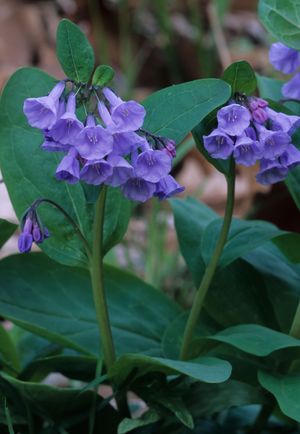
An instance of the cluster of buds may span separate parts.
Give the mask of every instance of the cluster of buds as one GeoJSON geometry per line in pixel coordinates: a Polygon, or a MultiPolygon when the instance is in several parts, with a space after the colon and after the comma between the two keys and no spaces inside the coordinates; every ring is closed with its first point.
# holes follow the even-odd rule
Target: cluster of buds
{"type": "Polygon", "coordinates": [[[49,237],[49,232],[47,228],[42,224],[40,219],[37,213],[37,207],[39,203],[37,200],[30,208],[26,210],[21,220],[21,233],[18,240],[18,248],[21,253],[26,253],[30,251],[32,247],[33,242],[40,244],[49,237]]]}
{"type": "Polygon", "coordinates": [[[80,181],[94,185],[99,185],[103,184],[121,188],[124,196],[132,200],[143,202],[156,195],[159,199],[166,199],[184,190],[170,174],[173,159],[176,155],[175,144],[172,140],[152,135],[142,129],[146,112],[142,105],[134,101],[124,101],[108,88],[99,89],[93,86],[83,91],[80,86],[76,89],[67,89],[67,80],[58,82],[48,96],[36,98],[29,98],[25,100],[23,109],[29,124],[33,127],[39,128],[44,133],[44,141],[41,146],[43,150],[51,152],[59,152],[64,154],[56,171],[56,179],[73,184],[80,181]],[[86,115],[83,123],[79,120],[76,113],[77,103],[77,98],[88,105],[89,111],[86,115]]]}
{"type": "Polygon", "coordinates": [[[233,157],[237,163],[246,166],[252,166],[259,160],[260,169],[256,176],[257,181],[266,185],[275,183],[284,179],[290,170],[300,163],[300,152],[292,143],[292,134],[300,124],[300,116],[291,116],[277,112],[268,107],[268,102],[260,98],[236,95],[236,99],[218,111],[217,115],[218,125],[209,135],[203,137],[204,145],[206,149],[213,158],[226,159],[233,157]]]}

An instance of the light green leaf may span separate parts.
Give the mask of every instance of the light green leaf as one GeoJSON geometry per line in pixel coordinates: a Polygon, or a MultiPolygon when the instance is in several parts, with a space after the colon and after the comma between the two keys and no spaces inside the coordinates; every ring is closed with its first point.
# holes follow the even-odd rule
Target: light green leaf
{"type": "Polygon", "coordinates": [[[17,225],[0,218],[0,249],[6,242],[14,233],[16,231],[17,225]]]}
{"type": "Polygon", "coordinates": [[[18,352],[16,347],[8,332],[4,328],[0,323],[0,365],[2,361],[7,368],[10,373],[11,371],[10,367],[15,372],[20,369],[20,361],[18,352]]]}
{"type": "Polygon", "coordinates": [[[102,86],[106,86],[114,77],[115,71],[114,73],[114,69],[107,65],[100,65],[99,67],[98,65],[93,75],[92,82],[93,85],[102,86]]]}
{"type": "Polygon", "coordinates": [[[148,356],[137,354],[125,354],[115,363],[109,372],[109,375],[118,385],[125,381],[129,374],[136,370],[135,378],[145,375],[152,372],[160,372],[169,375],[185,375],[199,381],[210,383],[218,383],[226,381],[231,376],[231,365],[227,361],[214,357],[201,357],[187,361],[181,361],[148,356]]]}
{"type": "Polygon", "coordinates": [[[160,419],[160,417],[156,410],[152,409],[148,410],[148,411],[138,418],[133,419],[129,418],[124,418],[120,423],[118,427],[118,434],[126,434],[137,428],[139,428],[152,424],[156,422],[160,419]]]}
{"type": "Polygon", "coordinates": [[[179,143],[198,123],[214,109],[224,104],[230,98],[231,92],[230,86],[222,80],[214,79],[203,79],[189,82],[168,87],[156,92],[147,98],[143,103],[147,113],[143,128],[154,134],[162,136],[169,137],[179,143]]]}
{"type": "MultiPolygon", "coordinates": [[[[219,263],[219,267],[224,268],[232,262],[247,253],[253,250],[271,239],[278,237],[287,233],[280,230],[272,224],[267,222],[254,220],[250,221],[241,220],[237,219],[233,219],[227,241],[222,253],[219,263]]],[[[223,219],[219,218],[210,223],[205,229],[201,241],[201,250],[202,256],[206,264],[208,264],[210,260],[218,240],[223,222],[223,219]]]]}
{"type": "Polygon", "coordinates": [[[94,68],[94,53],[92,48],[86,37],[79,27],[67,19],[62,19],[57,29],[56,42],[56,49],[57,57],[67,77],[79,82],[88,82],[94,68]]]}
{"type": "Polygon", "coordinates": [[[212,336],[207,336],[207,339],[228,344],[233,346],[247,353],[257,356],[265,357],[277,350],[294,347],[300,347],[300,340],[283,333],[255,324],[243,324],[237,326],[231,327],[221,331],[212,336]]]}
{"type": "Polygon", "coordinates": [[[259,371],[258,375],[258,379],[261,385],[267,390],[274,395],[282,412],[287,416],[296,421],[300,423],[300,374],[298,373],[287,375],[278,375],[276,376],[269,373],[263,371],[259,371]]]}
{"type": "Polygon", "coordinates": [[[255,73],[253,69],[249,63],[245,61],[239,61],[230,65],[224,72],[222,76],[222,79],[231,85],[233,95],[236,93],[244,93],[247,95],[251,95],[255,92],[257,85],[255,73]]]}
{"type": "MultiPolygon", "coordinates": [[[[67,346],[92,356],[99,357],[99,336],[92,296],[89,274],[84,269],[64,267],[52,261],[42,254],[14,255],[1,261],[0,266],[1,279],[0,284],[0,314],[11,320],[22,327],[53,342],[67,346]]],[[[128,352],[138,352],[157,355],[161,355],[161,340],[164,331],[173,318],[179,314],[181,309],[163,294],[132,275],[112,267],[106,266],[104,270],[105,286],[107,294],[113,334],[118,355],[128,352]]]]}
{"type": "Polygon", "coordinates": [[[300,17],[299,12],[300,4],[300,0],[260,0],[258,10],[260,19],[267,29],[276,39],[292,48],[299,50],[300,30],[300,17]]]}

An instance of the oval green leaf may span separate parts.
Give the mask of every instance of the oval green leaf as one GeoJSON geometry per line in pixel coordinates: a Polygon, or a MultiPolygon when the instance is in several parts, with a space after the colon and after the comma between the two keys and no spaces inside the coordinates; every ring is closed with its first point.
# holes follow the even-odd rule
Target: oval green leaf
{"type": "Polygon", "coordinates": [[[88,82],[93,71],[94,67],[94,53],[92,48],[86,37],[79,27],[67,19],[62,19],[57,29],[56,40],[56,53],[61,66],[67,77],[77,82],[88,82]]]}

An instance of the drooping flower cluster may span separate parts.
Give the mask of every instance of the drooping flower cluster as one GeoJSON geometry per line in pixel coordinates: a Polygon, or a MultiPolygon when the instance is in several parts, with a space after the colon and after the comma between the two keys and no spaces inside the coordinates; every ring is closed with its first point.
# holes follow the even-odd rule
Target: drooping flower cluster
{"type": "Polygon", "coordinates": [[[294,76],[282,86],[282,94],[285,98],[294,99],[300,100],[300,52],[283,44],[278,42],[272,44],[269,55],[270,62],[275,69],[282,72],[286,74],[294,74],[294,76]]]}
{"type": "Polygon", "coordinates": [[[260,169],[256,176],[258,182],[265,185],[275,183],[284,179],[287,175],[288,171],[300,163],[300,151],[293,145],[291,136],[295,130],[300,124],[300,117],[296,116],[291,116],[277,112],[268,107],[268,103],[264,99],[253,97],[237,97],[238,102],[234,101],[219,110],[217,114],[218,126],[208,135],[203,137],[204,146],[209,153],[213,158],[226,159],[233,157],[237,163],[246,166],[253,166],[258,160],[260,163],[260,169]]]}
{"type": "MultiPolygon", "coordinates": [[[[45,151],[56,152],[61,152],[65,154],[57,168],[56,173],[57,179],[73,184],[82,181],[88,184],[97,185],[103,184],[121,188],[124,196],[132,200],[143,202],[156,195],[159,199],[166,199],[184,190],[170,174],[173,159],[176,154],[175,144],[172,140],[150,134],[142,129],[145,116],[145,110],[143,106],[134,101],[124,101],[108,88],[103,88],[99,97],[99,89],[91,87],[85,101],[89,106],[90,113],[86,115],[85,121],[81,123],[76,114],[76,105],[77,94],[72,91],[67,93],[66,81],[60,81],[47,96],[38,98],[27,98],[24,103],[24,112],[30,125],[40,129],[44,135],[44,141],[41,146],[45,151]]],[[[80,87],[77,91],[79,98],[83,98],[80,87]]]]}
{"type": "Polygon", "coordinates": [[[21,221],[21,233],[18,240],[18,248],[21,253],[26,253],[30,251],[32,247],[33,242],[40,244],[49,237],[49,233],[48,229],[44,226],[42,224],[37,213],[37,205],[35,202],[25,213],[21,221]]]}

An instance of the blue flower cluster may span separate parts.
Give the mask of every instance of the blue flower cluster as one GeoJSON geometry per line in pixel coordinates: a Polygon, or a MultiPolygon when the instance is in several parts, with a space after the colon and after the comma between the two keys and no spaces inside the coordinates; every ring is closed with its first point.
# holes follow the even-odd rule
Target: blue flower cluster
{"type": "Polygon", "coordinates": [[[226,159],[233,157],[237,163],[246,166],[253,166],[258,160],[260,163],[260,169],[256,176],[258,182],[266,185],[275,183],[284,179],[290,170],[300,163],[300,152],[292,143],[292,135],[296,129],[300,124],[300,117],[296,116],[290,116],[283,113],[279,113],[268,107],[268,102],[260,98],[252,97],[249,98],[243,97],[239,99],[240,103],[234,101],[219,110],[217,114],[218,126],[208,135],[203,137],[204,147],[213,158],[226,159]]]}
{"type": "Polygon", "coordinates": [[[124,101],[108,88],[103,88],[100,97],[97,89],[91,87],[87,103],[96,98],[96,103],[91,111],[87,116],[84,123],[79,120],[76,114],[76,94],[72,90],[67,92],[66,81],[60,81],[47,96],[36,98],[29,98],[25,100],[23,109],[29,124],[33,127],[39,128],[44,133],[44,141],[41,146],[45,151],[56,152],[61,152],[65,154],[56,170],[56,178],[72,184],[82,181],[88,184],[97,185],[103,184],[121,188],[124,196],[132,200],[143,202],[156,195],[159,199],[165,199],[185,190],[170,174],[173,159],[176,155],[175,142],[169,139],[153,135],[142,129],[146,112],[143,106],[134,101],[124,101]]]}

